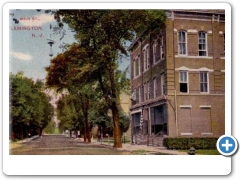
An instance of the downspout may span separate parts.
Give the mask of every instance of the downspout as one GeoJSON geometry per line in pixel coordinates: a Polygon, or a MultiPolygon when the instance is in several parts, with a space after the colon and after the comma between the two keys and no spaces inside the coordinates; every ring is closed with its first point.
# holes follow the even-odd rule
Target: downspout
{"type": "MultiPolygon", "coordinates": [[[[213,47],[214,47],[215,37],[215,26],[214,28],[215,21],[214,16],[213,14],[212,23],[212,46],[213,60],[213,68],[214,72],[213,73],[214,78],[213,78],[214,80],[214,84],[213,88],[214,86],[213,90],[215,93],[215,71],[216,73],[215,68],[215,49],[213,47]]],[[[209,86],[210,82],[210,72],[208,72],[208,82],[209,80],[208,84],[209,92],[211,95],[210,84],[209,86]]],[[[211,133],[212,131],[212,125],[213,127],[212,123],[211,112],[211,108],[210,111],[210,119],[211,133]]],[[[218,22],[219,24],[219,21],[218,22]]],[[[207,37],[208,39],[208,36],[207,37]]],[[[208,46],[207,47],[208,49],[208,46]]]]}
{"type": "MultiPolygon", "coordinates": [[[[213,66],[212,69],[214,70],[213,74],[214,78],[213,78],[214,80],[213,85],[214,83],[213,89],[215,92],[215,51],[214,47],[215,37],[215,30],[214,26],[215,22],[215,16],[213,13],[212,18],[212,24],[211,22],[212,30],[212,43],[211,41],[212,45],[212,57],[213,55],[212,66],[213,66]]],[[[210,80],[210,72],[208,72],[208,80],[210,80]]],[[[208,42],[208,33],[206,33],[207,35],[207,44],[208,42]]],[[[208,43],[207,45],[207,53],[208,51],[208,43]]],[[[210,87],[208,87],[209,89],[209,94],[210,92],[210,87]]],[[[206,55],[209,56],[209,53],[206,55]]]]}
{"type": "MultiPolygon", "coordinates": [[[[152,78],[152,72],[153,60],[152,55],[153,57],[153,53],[151,53],[152,51],[152,35],[151,37],[152,32],[150,30],[149,39],[149,66],[150,72],[149,87],[150,92],[153,92],[152,91],[152,86],[153,88],[152,83],[153,83],[152,78]]],[[[151,112],[151,108],[149,105],[148,110],[148,135],[151,135],[152,128],[151,126],[152,122],[150,121],[152,121],[151,112]]],[[[149,95],[149,99],[151,99],[151,93],[149,95]]],[[[154,120],[155,122],[155,118],[154,116],[154,120]]],[[[154,132],[155,134],[155,131],[154,132]]]]}
{"type": "MultiPolygon", "coordinates": [[[[212,18],[212,48],[213,62],[212,67],[213,65],[212,69],[214,70],[213,74],[214,78],[213,77],[214,83],[213,81],[214,86],[213,87],[213,91],[215,91],[215,82],[216,84],[215,80],[216,82],[215,77],[216,77],[215,74],[216,70],[215,65],[215,61],[216,59],[214,46],[215,38],[215,16],[213,13],[212,18]]],[[[208,84],[209,92],[211,95],[210,84],[209,86],[210,82],[210,72],[208,72],[208,82],[209,80],[208,84]]],[[[212,127],[213,129],[211,114],[211,108],[210,110],[210,121],[211,131],[212,133],[212,127]]],[[[218,24],[219,22],[220,17],[219,16],[221,15],[218,15],[218,24]]],[[[208,38],[208,36],[206,37],[208,38]]],[[[207,40],[208,43],[208,39],[207,40]]],[[[207,47],[208,49],[208,46],[207,47]]]]}
{"type": "MultiPolygon", "coordinates": [[[[129,114],[130,112],[131,124],[131,140],[133,145],[134,142],[133,137],[135,133],[136,129],[135,131],[135,122],[134,124],[135,118],[135,114],[131,114],[133,103],[130,97],[131,108],[129,114]]],[[[133,61],[132,48],[130,51],[131,57],[130,55],[131,61],[130,59],[131,63],[130,62],[131,68],[130,68],[131,70],[131,96],[133,92],[132,80],[133,82],[134,77],[133,72],[134,74],[133,65],[134,67],[133,61]]]]}
{"type": "MultiPolygon", "coordinates": [[[[140,42],[140,64],[141,80],[141,85],[140,89],[141,95],[142,97],[144,93],[142,93],[143,91],[142,92],[143,86],[143,70],[144,64],[142,60],[142,37],[139,38],[140,42]]],[[[143,134],[143,122],[141,125],[141,123],[143,120],[143,108],[144,108],[142,105],[142,109],[140,105],[141,111],[140,118],[140,122],[141,134],[143,134]]],[[[144,101],[144,97],[143,100],[143,101],[139,99],[139,102],[143,103],[142,102],[144,101]]],[[[140,98],[142,98],[141,96],[140,98]]]]}
{"type": "Polygon", "coordinates": [[[175,100],[175,112],[176,126],[176,134],[178,137],[178,122],[177,109],[177,101],[176,90],[174,90],[175,100]]]}
{"type": "Polygon", "coordinates": [[[174,83],[175,81],[174,86],[175,86],[174,90],[174,94],[175,108],[175,121],[176,125],[175,123],[176,128],[175,126],[176,130],[176,136],[178,136],[178,123],[177,108],[177,102],[176,87],[175,68],[175,53],[174,48],[175,50],[174,31],[174,13],[172,10],[172,18],[173,24],[172,22],[173,37],[172,42],[173,46],[172,50],[173,48],[173,58],[174,64],[173,62],[174,66],[174,83]]]}

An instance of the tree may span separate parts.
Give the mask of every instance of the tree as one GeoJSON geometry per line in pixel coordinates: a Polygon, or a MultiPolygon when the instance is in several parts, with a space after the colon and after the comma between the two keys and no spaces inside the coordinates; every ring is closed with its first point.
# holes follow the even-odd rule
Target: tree
{"type": "Polygon", "coordinates": [[[70,130],[70,137],[71,135],[71,131],[76,130],[80,130],[83,123],[82,121],[82,117],[83,117],[82,113],[77,110],[76,105],[76,97],[75,97],[70,94],[66,94],[68,95],[63,95],[57,102],[57,116],[60,121],[59,126],[59,128],[64,130],[66,129],[70,130]]]}
{"type": "MultiPolygon", "coordinates": [[[[58,111],[58,115],[59,119],[63,122],[60,124],[64,124],[64,122],[68,122],[68,121],[72,122],[73,119],[77,119],[78,123],[83,124],[84,130],[83,128],[84,136],[84,142],[86,142],[86,138],[88,142],[91,142],[90,130],[89,117],[89,110],[91,109],[93,102],[94,95],[96,95],[93,84],[87,83],[89,84],[82,85],[80,86],[76,84],[72,84],[69,77],[68,83],[65,84],[68,91],[68,95],[62,97],[58,102],[58,106],[57,107],[58,111]],[[84,121],[81,120],[84,119],[84,121]]],[[[73,126],[72,127],[67,129],[74,129],[76,125],[76,123],[69,123],[73,126]]]]}
{"type": "MultiPolygon", "coordinates": [[[[63,54],[59,55],[54,59],[60,63],[65,63],[61,60],[66,59],[77,67],[70,70],[74,72],[77,82],[82,83],[94,80],[98,80],[98,84],[107,103],[112,112],[112,116],[114,132],[114,147],[118,148],[122,147],[121,140],[121,132],[119,122],[119,88],[118,83],[116,80],[116,71],[118,66],[117,61],[119,53],[127,54],[127,50],[123,42],[133,40],[137,34],[147,30],[151,31],[154,26],[160,22],[159,26],[165,24],[160,20],[164,19],[164,15],[162,11],[155,13],[145,10],[59,10],[54,13],[55,18],[59,23],[62,28],[63,26],[63,22],[68,24],[70,28],[76,32],[75,38],[78,40],[78,44],[73,45],[72,47],[63,54]],[[150,25],[150,28],[149,28],[145,25],[150,25]]],[[[68,75],[64,74],[66,71],[60,66],[58,66],[61,74],[58,80],[60,87],[66,83],[68,75]]],[[[52,64],[48,69],[48,76],[47,81],[50,85],[52,81],[52,73],[58,69],[55,68],[56,64],[52,64]]],[[[53,81],[57,81],[55,77],[53,81]]]]}
{"type": "Polygon", "coordinates": [[[53,116],[53,106],[49,103],[50,99],[48,95],[43,92],[43,83],[39,81],[35,82],[28,78],[24,77],[23,73],[21,72],[15,75],[11,73],[10,76],[10,125],[12,132],[12,139],[16,138],[21,139],[25,137],[30,133],[33,135],[37,134],[41,135],[43,128],[45,128],[53,116]]]}
{"type": "Polygon", "coordinates": [[[89,122],[88,121],[88,113],[90,106],[92,96],[93,98],[93,92],[96,96],[93,85],[94,80],[88,78],[92,75],[88,68],[94,68],[89,64],[83,64],[83,59],[87,59],[86,54],[83,49],[81,49],[79,45],[73,44],[68,51],[57,55],[56,57],[51,60],[51,65],[45,69],[48,71],[47,81],[47,85],[52,88],[54,88],[59,91],[67,90],[71,96],[75,98],[76,103],[74,105],[78,112],[82,112],[84,120],[84,125],[85,129],[84,133],[86,133],[84,136],[84,141],[88,140],[88,142],[91,142],[89,122]],[[85,78],[79,80],[78,76],[85,77],[85,78]],[[80,63],[83,66],[79,66],[80,63]]]}

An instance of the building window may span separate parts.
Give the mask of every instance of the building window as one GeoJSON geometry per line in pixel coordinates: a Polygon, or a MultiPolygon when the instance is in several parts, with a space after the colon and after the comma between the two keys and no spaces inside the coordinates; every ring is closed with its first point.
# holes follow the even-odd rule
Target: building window
{"type": "Polygon", "coordinates": [[[208,72],[200,72],[200,92],[206,93],[209,92],[209,89],[208,86],[209,88],[208,84],[209,80],[208,82],[208,72]]]}
{"type": "Polygon", "coordinates": [[[136,100],[136,90],[137,89],[133,90],[131,97],[131,100],[135,102],[136,100]]]}
{"type": "Polygon", "coordinates": [[[207,56],[207,37],[206,33],[201,31],[198,35],[199,35],[199,43],[198,41],[199,49],[199,56],[207,56]]]}
{"type": "Polygon", "coordinates": [[[154,78],[153,81],[153,97],[155,98],[157,95],[157,78],[154,78]]]}
{"type": "Polygon", "coordinates": [[[146,49],[144,49],[143,52],[143,69],[145,72],[146,68],[146,49]]]}
{"type": "Polygon", "coordinates": [[[187,53],[187,33],[184,31],[179,31],[178,34],[178,54],[181,55],[186,55],[187,53]]]}
{"type": "Polygon", "coordinates": [[[152,47],[153,49],[153,61],[155,64],[158,60],[157,55],[157,43],[155,42],[152,47]]]}
{"type": "Polygon", "coordinates": [[[150,99],[150,82],[146,82],[145,84],[144,82],[144,100],[146,100],[150,99]]]}
{"type": "Polygon", "coordinates": [[[180,71],[179,73],[179,77],[180,91],[182,93],[188,93],[188,72],[186,71],[180,71]]]}
{"type": "Polygon", "coordinates": [[[163,60],[165,57],[164,45],[164,41],[163,36],[161,36],[159,41],[156,40],[154,43],[152,47],[153,51],[153,60],[154,64],[155,64],[161,60],[163,60]]]}
{"type": "Polygon", "coordinates": [[[160,75],[160,79],[161,83],[160,81],[161,87],[161,95],[165,94],[165,89],[164,91],[165,83],[165,78],[164,74],[162,74],[160,75]]]}
{"type": "Polygon", "coordinates": [[[135,90],[136,94],[136,103],[139,103],[139,93],[138,88],[135,90]]]}
{"type": "Polygon", "coordinates": [[[150,57],[149,50],[149,46],[148,46],[143,50],[144,64],[144,71],[148,70],[150,66],[150,57]]]}
{"type": "Polygon", "coordinates": [[[136,63],[138,63],[136,58],[134,61],[134,78],[138,76],[138,64],[136,63]]]}
{"type": "Polygon", "coordinates": [[[160,45],[160,58],[162,61],[165,57],[164,46],[164,39],[162,35],[160,41],[161,42],[160,45]]]}
{"type": "Polygon", "coordinates": [[[133,129],[133,134],[137,134],[137,133],[141,132],[140,126],[141,114],[142,113],[134,113],[136,114],[132,114],[132,121],[133,125],[132,123],[133,129]]]}
{"type": "Polygon", "coordinates": [[[134,77],[138,77],[141,73],[141,68],[140,57],[137,57],[134,61],[134,77]]]}
{"type": "Polygon", "coordinates": [[[138,73],[140,76],[141,72],[141,60],[139,55],[137,59],[138,65],[138,73]]]}
{"type": "Polygon", "coordinates": [[[150,82],[147,82],[148,96],[147,94],[148,97],[146,98],[150,99],[150,82]]]}
{"type": "Polygon", "coordinates": [[[147,50],[147,69],[149,69],[150,65],[150,49],[148,45],[147,50]]]}
{"type": "Polygon", "coordinates": [[[138,96],[139,94],[139,102],[143,101],[142,100],[141,90],[141,86],[139,86],[138,91],[139,91],[138,96]]]}
{"type": "Polygon", "coordinates": [[[147,99],[147,93],[148,95],[147,90],[147,83],[145,83],[144,86],[144,101],[148,100],[147,99]]]}

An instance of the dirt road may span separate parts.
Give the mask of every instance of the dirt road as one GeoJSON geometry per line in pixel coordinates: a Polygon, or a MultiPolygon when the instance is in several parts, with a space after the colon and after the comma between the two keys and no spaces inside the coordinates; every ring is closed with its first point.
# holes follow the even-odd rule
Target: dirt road
{"type": "Polygon", "coordinates": [[[10,154],[13,155],[129,155],[127,154],[132,155],[135,153],[128,151],[120,151],[114,148],[109,146],[105,146],[97,143],[85,143],[79,139],[77,140],[73,138],[66,137],[62,135],[45,135],[43,136],[38,138],[31,141],[22,143],[21,146],[15,148],[11,150],[10,149],[10,154]]]}

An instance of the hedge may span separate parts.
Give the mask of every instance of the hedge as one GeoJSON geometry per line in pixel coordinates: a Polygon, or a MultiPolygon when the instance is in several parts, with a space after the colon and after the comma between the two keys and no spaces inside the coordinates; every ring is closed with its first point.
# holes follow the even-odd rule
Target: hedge
{"type": "Polygon", "coordinates": [[[195,137],[197,138],[193,137],[189,138],[185,137],[179,137],[175,138],[167,137],[169,138],[164,138],[163,143],[163,145],[169,149],[186,149],[186,150],[192,147],[193,147],[196,149],[216,149],[216,145],[218,138],[204,137],[205,138],[195,137]]]}

